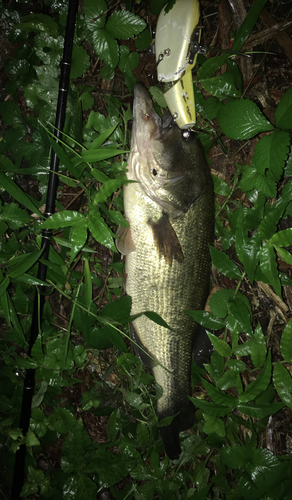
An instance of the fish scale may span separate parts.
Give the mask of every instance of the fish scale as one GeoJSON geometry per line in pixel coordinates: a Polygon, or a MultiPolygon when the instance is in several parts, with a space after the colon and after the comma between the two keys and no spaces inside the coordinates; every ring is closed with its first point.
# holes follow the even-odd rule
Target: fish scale
{"type": "Polygon", "coordinates": [[[189,144],[185,143],[180,130],[175,125],[163,132],[162,121],[155,112],[145,88],[138,84],[135,89],[134,120],[128,178],[137,182],[128,184],[124,189],[125,214],[130,224],[129,232],[131,244],[128,249],[123,236],[118,244],[119,250],[126,255],[126,293],[132,297],[132,314],[148,311],[156,311],[171,328],[163,328],[144,315],[133,321],[134,339],[150,356],[140,353],[142,359],[152,370],[156,381],[163,389],[163,395],[157,402],[157,413],[160,419],[178,414],[170,425],[160,429],[166,451],[171,458],[175,458],[180,452],[178,433],[193,426],[195,408],[188,398],[191,394],[190,373],[193,341],[199,325],[184,311],[204,308],[209,289],[210,259],[208,244],[213,242],[214,222],[214,199],[212,179],[205,158],[203,149],[196,136],[189,144]]]}

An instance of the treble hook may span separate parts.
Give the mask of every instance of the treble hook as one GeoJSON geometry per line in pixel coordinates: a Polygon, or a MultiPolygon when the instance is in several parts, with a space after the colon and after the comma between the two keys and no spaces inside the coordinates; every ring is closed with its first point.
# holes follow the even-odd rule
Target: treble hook
{"type": "Polygon", "coordinates": [[[156,71],[159,64],[163,59],[165,54],[164,52],[163,54],[159,54],[158,59],[154,67],[153,71],[148,74],[149,75],[143,74],[143,72],[145,65],[143,67],[140,73],[143,78],[147,78],[152,77],[152,80],[154,84],[154,79],[153,79],[155,72],[156,71]]]}

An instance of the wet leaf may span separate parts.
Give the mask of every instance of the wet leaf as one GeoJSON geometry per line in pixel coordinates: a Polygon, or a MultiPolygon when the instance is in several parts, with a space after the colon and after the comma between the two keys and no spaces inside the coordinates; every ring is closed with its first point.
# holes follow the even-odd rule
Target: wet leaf
{"type": "Polygon", "coordinates": [[[261,249],[260,256],[260,267],[262,271],[266,277],[268,283],[273,286],[276,293],[281,297],[281,285],[278,273],[276,258],[276,255],[273,247],[270,243],[266,243],[261,249]]]}
{"type": "Polygon", "coordinates": [[[219,405],[227,406],[232,408],[236,405],[237,399],[237,398],[225,393],[221,390],[216,387],[215,387],[204,379],[202,379],[203,384],[213,402],[219,405]]]}
{"type": "Polygon", "coordinates": [[[254,336],[253,340],[250,345],[251,349],[251,358],[253,363],[256,368],[260,368],[264,364],[266,357],[266,352],[267,350],[266,343],[262,330],[260,323],[259,322],[254,332],[254,336]]]}
{"type": "Polygon", "coordinates": [[[209,59],[208,59],[202,64],[198,70],[197,75],[197,81],[199,82],[202,80],[208,79],[212,77],[215,72],[221,67],[229,56],[228,54],[221,54],[223,55],[213,57],[209,59]]]}
{"type": "Polygon", "coordinates": [[[205,415],[206,421],[204,425],[204,431],[208,434],[210,434],[214,433],[221,437],[225,437],[225,427],[223,421],[217,418],[206,415],[206,417],[205,415]]]}
{"type": "Polygon", "coordinates": [[[245,332],[252,336],[253,331],[250,318],[250,306],[247,306],[246,301],[243,297],[245,297],[241,294],[237,294],[234,298],[230,298],[228,302],[228,306],[229,314],[226,320],[228,327],[232,330],[236,329],[238,333],[245,332]]]}
{"type": "Polygon", "coordinates": [[[274,133],[265,136],[260,139],[256,146],[252,162],[253,167],[255,167],[259,173],[263,175],[266,173],[273,181],[278,182],[282,174],[289,151],[290,137],[287,132],[279,131],[275,131],[274,133]]]}
{"type": "Polygon", "coordinates": [[[216,175],[213,175],[212,173],[212,177],[214,185],[214,189],[215,193],[216,193],[223,196],[229,196],[230,194],[230,189],[227,183],[222,179],[216,175]]]}
{"type": "Polygon", "coordinates": [[[62,212],[58,212],[52,215],[44,222],[43,223],[41,227],[44,229],[57,229],[61,227],[66,227],[74,225],[79,222],[83,221],[84,223],[85,219],[84,216],[80,213],[79,212],[66,210],[62,212]]]}
{"type": "Polygon", "coordinates": [[[218,122],[223,133],[234,139],[238,139],[242,140],[254,137],[257,133],[261,132],[274,130],[274,127],[268,121],[260,111],[254,102],[243,99],[227,102],[218,112],[217,117],[218,122]]]}
{"type": "Polygon", "coordinates": [[[288,229],[281,231],[278,232],[272,236],[270,240],[270,244],[275,245],[279,247],[287,247],[292,246],[292,228],[288,228],[288,229]]]}
{"type": "Polygon", "coordinates": [[[88,476],[88,475],[81,472],[77,472],[77,474],[70,476],[65,482],[62,487],[63,497],[64,500],[79,500],[86,497],[87,500],[96,500],[97,492],[97,486],[88,476]]]}
{"type": "Polygon", "coordinates": [[[84,246],[87,240],[87,224],[85,220],[84,219],[76,223],[71,234],[70,242],[72,246],[71,245],[70,260],[70,264],[71,264],[76,256],[79,252],[84,246]]]}
{"type": "Polygon", "coordinates": [[[214,334],[207,332],[209,338],[213,345],[215,350],[222,356],[224,357],[228,357],[231,356],[231,351],[232,353],[230,346],[224,341],[215,336],[214,334]]]}
{"type": "Polygon", "coordinates": [[[237,88],[234,77],[232,73],[227,72],[222,75],[211,78],[205,79],[200,80],[200,83],[204,89],[212,95],[222,100],[227,97],[241,97],[241,91],[237,88]]]}
{"type": "Polygon", "coordinates": [[[280,363],[276,363],[274,367],[273,381],[277,391],[283,402],[292,410],[292,379],[290,374],[286,368],[280,363]]]}
{"type": "Polygon", "coordinates": [[[131,38],[141,32],[146,28],[146,24],[144,20],[140,17],[127,10],[120,10],[113,13],[106,24],[106,30],[110,33],[116,38],[123,39],[127,39],[131,38]]]}
{"type": "Polygon", "coordinates": [[[240,51],[244,43],[247,39],[251,32],[258,18],[261,11],[266,4],[267,0],[256,0],[252,7],[244,19],[236,34],[233,42],[232,47],[235,51],[240,51]]]}
{"type": "Polygon", "coordinates": [[[240,279],[241,277],[241,273],[236,265],[224,252],[220,251],[213,247],[209,245],[210,252],[213,264],[221,273],[232,279],[240,279]]]}
{"type": "Polygon", "coordinates": [[[232,412],[232,408],[221,405],[216,404],[198,399],[196,398],[190,397],[189,399],[193,402],[195,406],[201,409],[202,409],[203,413],[205,413],[208,415],[215,417],[223,417],[227,415],[232,412]]]}
{"type": "Polygon", "coordinates": [[[223,321],[212,313],[205,311],[186,311],[189,315],[193,317],[193,319],[206,328],[215,329],[219,329],[225,326],[225,322],[223,321]]]}
{"type": "Polygon", "coordinates": [[[239,397],[239,402],[245,403],[254,399],[262,392],[266,390],[270,382],[271,378],[271,352],[269,349],[267,359],[263,367],[261,372],[258,374],[256,379],[248,384],[244,391],[239,397]]]}
{"type": "Polygon", "coordinates": [[[114,252],[117,253],[117,250],[114,243],[113,237],[114,235],[108,227],[104,220],[101,216],[96,207],[93,206],[90,211],[88,218],[88,227],[91,232],[93,237],[100,243],[105,246],[109,248],[114,252]]]}
{"type": "Polygon", "coordinates": [[[92,283],[91,276],[88,259],[86,257],[84,260],[84,264],[85,292],[85,304],[89,309],[92,299],[92,283]]]}
{"type": "Polygon", "coordinates": [[[234,294],[234,290],[230,289],[221,289],[223,290],[219,290],[214,294],[212,295],[209,301],[209,306],[213,313],[221,318],[225,318],[228,313],[228,303],[230,298],[233,298],[234,294]]]}
{"type": "Polygon", "coordinates": [[[261,419],[265,418],[270,415],[272,415],[276,413],[282,409],[285,403],[264,403],[250,402],[248,403],[238,403],[236,406],[239,411],[253,418],[261,419]]]}
{"type": "Polygon", "coordinates": [[[7,276],[9,276],[11,279],[16,278],[27,272],[39,259],[43,253],[43,249],[38,251],[32,252],[29,254],[22,255],[14,259],[15,261],[17,258],[17,262],[13,262],[13,259],[8,263],[14,264],[12,270],[8,271],[7,276]],[[15,270],[15,266],[17,266],[16,268],[15,270]]]}
{"type": "Polygon", "coordinates": [[[0,183],[1,187],[7,191],[11,196],[21,204],[25,206],[26,208],[34,213],[36,213],[42,217],[43,217],[41,213],[39,211],[35,203],[34,204],[34,200],[24,193],[23,190],[18,187],[12,180],[2,173],[0,171],[0,183]]]}

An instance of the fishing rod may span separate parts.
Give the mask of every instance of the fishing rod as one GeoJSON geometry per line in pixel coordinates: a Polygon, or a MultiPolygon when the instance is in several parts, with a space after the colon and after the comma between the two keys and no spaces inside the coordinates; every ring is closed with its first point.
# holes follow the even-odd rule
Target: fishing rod
{"type": "MultiPolygon", "coordinates": [[[[55,140],[58,144],[62,139],[62,132],[65,122],[66,110],[72,54],[73,42],[76,18],[78,6],[78,0],[69,0],[67,21],[66,28],[59,86],[58,101],[55,122],[55,140]]],[[[24,436],[27,434],[29,428],[31,413],[31,407],[35,384],[35,369],[26,369],[19,426],[24,436]]],[[[44,216],[48,219],[55,211],[55,204],[58,182],[59,159],[53,149],[51,156],[50,174],[48,182],[46,206],[44,216]]],[[[26,444],[21,444],[16,453],[11,496],[11,500],[20,500],[25,474],[26,444]]],[[[39,291],[36,290],[29,343],[28,356],[31,356],[32,350],[39,332],[39,324],[41,324],[43,308],[45,299],[44,286],[40,286],[39,291]]],[[[42,232],[42,262],[39,262],[38,273],[37,277],[42,281],[46,281],[47,267],[44,261],[48,261],[52,229],[44,229],[42,232]]]]}

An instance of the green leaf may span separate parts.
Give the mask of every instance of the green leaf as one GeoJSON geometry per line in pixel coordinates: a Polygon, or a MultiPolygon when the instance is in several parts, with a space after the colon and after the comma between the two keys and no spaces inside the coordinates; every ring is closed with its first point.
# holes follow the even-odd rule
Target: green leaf
{"type": "Polygon", "coordinates": [[[221,390],[216,387],[215,387],[204,379],[202,377],[202,381],[204,386],[213,402],[219,405],[227,406],[228,407],[233,408],[236,406],[237,398],[228,394],[225,393],[221,390]]]}
{"type": "MultiPolygon", "coordinates": [[[[15,268],[8,272],[7,274],[11,279],[16,278],[20,276],[30,269],[39,259],[43,252],[43,248],[41,250],[33,252],[29,254],[22,255],[18,257],[17,256],[14,260],[18,259],[17,262],[17,267],[15,270],[15,268]]],[[[13,258],[12,261],[8,263],[12,263],[13,264],[13,258]]]]}
{"type": "Polygon", "coordinates": [[[90,59],[88,54],[86,50],[81,46],[75,44],[73,45],[72,56],[70,76],[70,79],[75,79],[84,75],[90,66],[90,59]]]}
{"type": "Polygon", "coordinates": [[[104,324],[103,328],[104,332],[108,339],[111,343],[113,345],[121,352],[127,352],[127,347],[120,333],[114,328],[109,324],[104,324]]]}
{"type": "Polygon", "coordinates": [[[129,151],[125,150],[114,149],[112,148],[103,147],[96,150],[86,150],[82,151],[81,156],[80,158],[75,158],[73,161],[74,165],[76,166],[83,162],[89,163],[102,161],[103,160],[111,158],[115,156],[119,156],[122,154],[129,153],[129,151]]]}
{"type": "MultiPolygon", "coordinates": [[[[107,141],[107,140],[113,133],[117,126],[117,124],[116,124],[100,133],[100,135],[92,142],[90,144],[88,148],[88,152],[90,150],[97,150],[101,147],[103,143],[107,141]]],[[[107,175],[105,180],[108,180],[107,175]]]]}
{"type": "Polygon", "coordinates": [[[207,415],[205,416],[206,420],[203,429],[207,434],[212,434],[214,433],[221,437],[225,437],[225,427],[223,421],[214,417],[211,417],[207,415]]]}
{"type": "Polygon", "coordinates": [[[231,407],[227,407],[198,399],[197,398],[189,397],[189,399],[193,402],[195,406],[201,409],[202,409],[202,411],[208,415],[215,417],[223,417],[230,413],[232,413],[233,409],[231,407]]]}
{"type": "Polygon", "coordinates": [[[153,86],[149,88],[149,92],[152,97],[157,104],[161,107],[163,108],[167,108],[167,103],[166,103],[164,95],[162,91],[159,87],[155,86],[153,86]]]}
{"type": "Polygon", "coordinates": [[[256,368],[260,368],[264,364],[266,357],[266,352],[267,350],[266,343],[262,330],[260,323],[259,322],[254,332],[254,339],[251,344],[251,358],[253,363],[256,368]]]}
{"type": "Polygon", "coordinates": [[[137,50],[145,50],[150,46],[152,39],[150,32],[148,27],[146,27],[137,37],[135,40],[135,43],[137,50]]]}
{"type": "Polygon", "coordinates": [[[271,352],[269,349],[267,359],[263,367],[261,372],[254,381],[250,382],[243,393],[238,396],[239,402],[245,403],[254,399],[262,392],[266,390],[270,382],[271,376],[271,352]]]}
{"type": "MultiPolygon", "coordinates": [[[[19,106],[16,103],[8,101],[4,102],[0,102],[0,114],[2,117],[4,122],[8,125],[16,127],[22,124],[23,120],[19,106]]],[[[0,162],[2,157],[1,155],[0,162]]]]}
{"type": "Polygon", "coordinates": [[[79,252],[84,246],[87,240],[87,224],[85,220],[84,219],[79,222],[77,222],[72,231],[70,240],[72,247],[71,245],[70,258],[70,264],[71,264],[76,256],[79,252]]]}
{"type": "Polygon", "coordinates": [[[210,297],[209,305],[211,310],[213,313],[221,318],[225,318],[228,313],[228,302],[230,298],[233,298],[235,292],[231,289],[222,289],[224,290],[219,290],[214,294],[210,297]]]}
{"type": "Polygon", "coordinates": [[[61,227],[65,227],[72,226],[81,221],[85,222],[84,214],[83,216],[80,212],[65,210],[66,211],[56,213],[50,216],[42,225],[42,229],[57,229],[61,227]]]}
{"type": "Polygon", "coordinates": [[[95,195],[94,198],[94,204],[102,203],[108,200],[109,197],[123,185],[126,181],[126,176],[123,174],[118,176],[114,179],[110,179],[103,184],[95,195]]]}
{"type": "Polygon", "coordinates": [[[249,167],[244,170],[242,176],[240,183],[240,188],[241,186],[242,191],[247,192],[256,189],[264,195],[272,197],[276,197],[276,183],[271,179],[266,176],[261,174],[257,172],[257,169],[253,167],[249,167]]]}
{"type": "Polygon", "coordinates": [[[163,320],[160,315],[153,311],[147,311],[143,313],[146,317],[147,317],[152,321],[153,321],[157,324],[165,328],[170,329],[170,328],[167,323],[163,320]]]}
{"type": "Polygon", "coordinates": [[[94,327],[91,327],[85,331],[83,331],[83,337],[87,345],[90,349],[96,349],[103,350],[112,347],[113,343],[112,344],[112,339],[107,336],[107,334],[104,329],[96,326],[92,326],[94,327]]]}
{"type": "Polygon", "coordinates": [[[21,189],[10,179],[0,172],[0,183],[1,187],[7,191],[11,196],[21,204],[25,206],[26,208],[34,213],[36,213],[42,217],[42,215],[39,211],[37,207],[29,196],[24,193],[22,189],[21,189]]]}
{"type": "Polygon", "coordinates": [[[255,167],[260,174],[264,175],[268,168],[267,176],[277,183],[281,177],[289,151],[290,137],[287,132],[279,131],[275,131],[274,133],[265,136],[260,139],[256,146],[252,162],[253,167],[255,167]]]}
{"type": "Polygon", "coordinates": [[[261,404],[253,401],[248,403],[238,403],[236,406],[239,412],[241,412],[253,418],[262,419],[267,417],[276,413],[282,409],[285,404],[280,402],[271,404],[272,403],[263,403],[261,404]]]}
{"type": "Polygon", "coordinates": [[[266,243],[261,249],[260,256],[260,266],[261,270],[267,278],[269,284],[272,285],[276,293],[281,297],[281,285],[278,273],[276,258],[276,255],[273,247],[270,243],[266,243]]]}
{"type": "Polygon", "coordinates": [[[62,485],[62,498],[65,500],[79,500],[86,497],[87,500],[92,500],[96,499],[97,495],[97,485],[90,479],[88,475],[81,472],[77,472],[76,474],[70,476],[62,485]]]}
{"type": "MultiPolygon", "coordinates": [[[[273,237],[277,230],[277,226],[282,215],[289,201],[284,201],[282,197],[280,200],[275,203],[272,207],[270,207],[269,211],[262,220],[259,226],[259,234],[260,238],[264,241],[268,240],[273,237]]],[[[275,244],[279,246],[283,246],[277,244],[277,236],[275,235],[274,241],[270,244],[275,244]]]]}
{"type": "Polygon", "coordinates": [[[209,245],[210,252],[213,264],[221,273],[232,279],[240,279],[241,277],[241,273],[235,263],[231,261],[231,259],[224,253],[209,245]]]}
{"type": "MultiPolygon", "coordinates": [[[[286,250],[275,245],[273,245],[276,251],[284,261],[291,265],[292,265],[292,257],[291,253],[290,253],[286,250]]],[[[282,281],[282,285],[284,284],[282,281]]]]}
{"type": "Polygon", "coordinates": [[[200,82],[203,88],[212,95],[219,98],[222,100],[227,97],[241,97],[241,92],[236,86],[233,74],[228,72],[227,72],[222,75],[211,78],[205,80],[201,80],[200,82]]]}
{"type": "Polygon", "coordinates": [[[238,392],[243,392],[241,391],[243,390],[239,391],[238,388],[239,383],[241,387],[241,384],[240,377],[239,373],[233,370],[228,370],[230,371],[227,371],[216,381],[217,387],[223,391],[227,390],[233,387],[237,387],[238,392]]]}
{"type": "Polygon", "coordinates": [[[137,432],[136,430],[137,435],[137,439],[140,446],[141,447],[145,449],[149,442],[149,432],[147,426],[143,423],[139,423],[137,427],[137,432]]]}
{"type": "Polygon", "coordinates": [[[201,83],[201,80],[205,80],[211,78],[214,73],[224,64],[226,60],[229,56],[229,54],[223,54],[223,55],[212,57],[211,58],[206,60],[200,67],[197,72],[197,76],[196,80],[201,83]]]}
{"type": "Polygon", "coordinates": [[[55,37],[58,33],[58,25],[50,16],[43,14],[30,14],[22,17],[22,23],[14,25],[14,28],[26,31],[44,32],[55,37]]]}
{"type": "Polygon", "coordinates": [[[89,214],[88,219],[88,228],[91,232],[93,237],[100,243],[105,246],[109,248],[116,253],[118,253],[114,243],[113,238],[114,235],[108,227],[98,211],[96,207],[92,207],[89,214]]]}
{"type": "Polygon", "coordinates": [[[83,0],[83,10],[85,17],[85,21],[86,29],[94,33],[98,32],[102,28],[104,27],[106,19],[106,15],[101,15],[107,11],[108,6],[105,0],[83,0]]]}
{"type": "Polygon", "coordinates": [[[28,213],[20,208],[17,204],[13,203],[9,203],[11,204],[7,204],[2,207],[2,213],[0,213],[0,219],[6,222],[11,229],[17,229],[21,227],[30,222],[30,217],[28,213]]]}
{"type": "Polygon", "coordinates": [[[242,140],[254,137],[257,133],[274,130],[274,128],[260,111],[254,102],[243,99],[232,101],[227,103],[218,111],[217,118],[218,122],[223,133],[234,139],[238,139],[242,140]]]}
{"type": "Polygon", "coordinates": [[[283,402],[292,410],[292,379],[290,374],[286,368],[280,363],[276,363],[274,367],[273,381],[277,391],[283,402]]]}
{"type": "Polygon", "coordinates": [[[1,281],[0,286],[0,297],[4,294],[10,283],[10,278],[7,277],[7,276],[1,281]]]}
{"type": "Polygon", "coordinates": [[[207,332],[209,338],[213,345],[215,350],[222,356],[224,357],[228,357],[231,356],[231,349],[229,345],[224,341],[215,336],[214,334],[207,332]]]}
{"type": "Polygon", "coordinates": [[[118,324],[123,324],[129,321],[130,313],[131,312],[132,300],[130,296],[126,295],[106,305],[102,310],[100,316],[102,317],[104,316],[112,319],[118,324]]]}
{"type": "Polygon", "coordinates": [[[119,67],[123,73],[128,73],[134,70],[138,65],[140,60],[139,57],[138,53],[134,52],[130,52],[129,48],[125,46],[121,46],[120,52],[120,56],[119,67]]]}
{"type": "Polygon", "coordinates": [[[105,27],[105,28],[110,34],[116,38],[121,39],[128,39],[133,37],[142,31],[146,28],[146,24],[144,20],[138,16],[127,10],[120,10],[113,13],[110,17],[105,27]]]}
{"type": "Polygon", "coordinates": [[[212,177],[214,185],[214,189],[215,193],[216,193],[223,196],[229,196],[230,194],[230,189],[227,183],[222,179],[216,175],[213,175],[212,173],[212,177]]]}
{"type": "Polygon", "coordinates": [[[247,39],[251,32],[256,22],[261,11],[266,4],[267,0],[256,0],[252,7],[249,11],[237,32],[232,45],[232,49],[236,51],[240,51],[243,45],[247,39]]]}
{"type": "Polygon", "coordinates": [[[236,329],[239,334],[243,332],[252,335],[253,330],[252,329],[250,318],[250,307],[246,303],[246,299],[243,295],[238,293],[234,298],[230,298],[228,302],[229,315],[226,320],[228,327],[232,330],[236,329]]]}
{"type": "Polygon", "coordinates": [[[237,220],[235,233],[236,239],[235,243],[237,254],[240,260],[244,266],[244,269],[250,280],[253,284],[255,270],[258,264],[259,260],[261,244],[261,239],[258,233],[253,234],[250,238],[248,235],[248,229],[246,226],[247,221],[244,215],[243,211],[241,211],[237,220]]]}
{"type": "Polygon", "coordinates": [[[104,29],[100,29],[92,33],[92,40],[93,46],[100,59],[104,61],[106,64],[112,68],[114,68],[117,66],[119,58],[119,48],[117,43],[115,39],[109,32],[104,29]]]}
{"type": "Polygon", "coordinates": [[[92,285],[91,274],[88,260],[86,257],[84,260],[84,268],[85,288],[85,304],[89,309],[92,299],[92,285]]]}
{"type": "Polygon", "coordinates": [[[281,347],[281,352],[283,357],[286,362],[292,362],[292,319],[290,319],[285,328],[282,335],[280,347],[281,347]]]}
{"type": "Polygon", "coordinates": [[[48,424],[51,430],[55,430],[60,433],[63,434],[67,433],[69,430],[73,429],[76,423],[76,420],[74,416],[70,411],[65,408],[59,407],[53,410],[48,419],[48,424]]]}
{"type": "Polygon", "coordinates": [[[291,129],[292,127],[292,86],[285,94],[282,98],[280,102],[277,107],[275,114],[276,123],[277,127],[284,129],[291,129]]]}
{"type": "Polygon", "coordinates": [[[275,245],[279,247],[287,247],[292,246],[292,228],[288,228],[288,229],[281,231],[280,231],[272,236],[270,240],[270,244],[275,245]]]}

